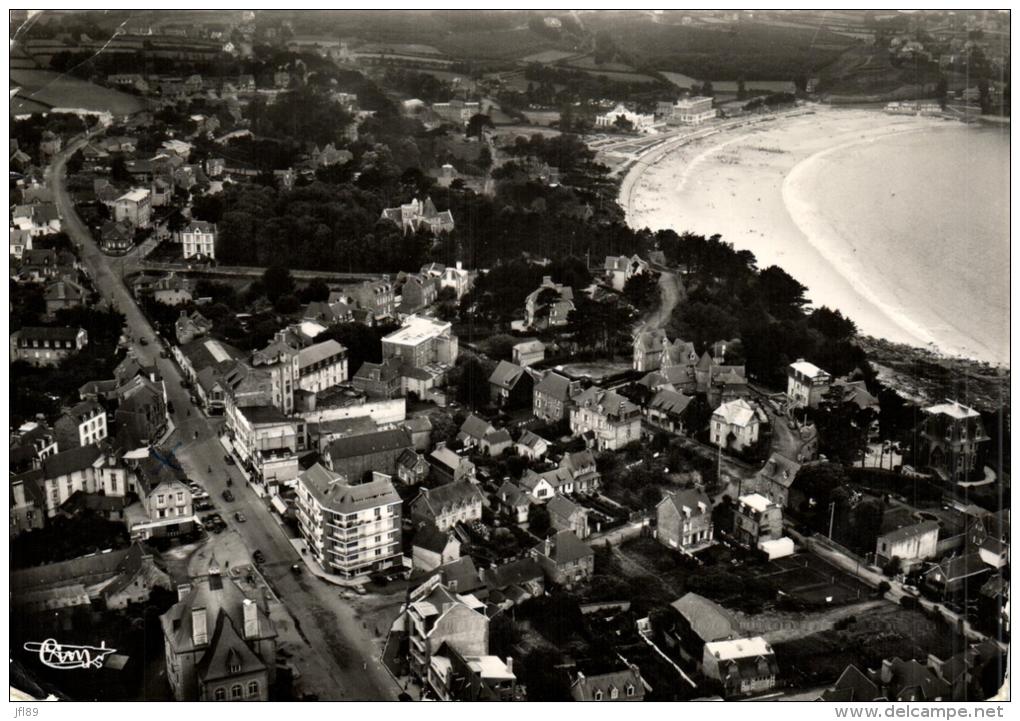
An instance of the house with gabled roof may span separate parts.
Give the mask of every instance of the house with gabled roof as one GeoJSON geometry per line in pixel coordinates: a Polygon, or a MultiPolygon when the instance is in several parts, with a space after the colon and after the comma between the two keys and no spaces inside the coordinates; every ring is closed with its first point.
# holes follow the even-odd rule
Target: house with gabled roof
{"type": "Polygon", "coordinates": [[[784,508],[789,505],[789,491],[802,465],[779,453],[772,453],[764,465],[755,475],[754,484],[757,492],[767,497],[774,503],[784,508]]]}
{"type": "Polygon", "coordinates": [[[900,570],[906,573],[925,560],[936,558],[940,527],[937,521],[932,520],[907,525],[884,532],[876,540],[876,565],[884,566],[894,558],[899,558],[900,570]]]}
{"type": "Polygon", "coordinates": [[[739,451],[745,450],[757,443],[763,428],[768,422],[766,414],[755,402],[741,399],[724,402],[715,410],[711,419],[710,432],[710,441],[721,448],[739,451]]]}
{"type": "Polygon", "coordinates": [[[570,427],[573,434],[584,438],[588,446],[596,448],[601,451],[618,450],[629,444],[640,440],[641,420],[642,415],[640,408],[623,396],[611,390],[606,390],[593,386],[579,394],[573,400],[573,407],[570,411],[570,427]]]}
{"type": "Polygon", "coordinates": [[[527,523],[531,501],[529,495],[519,486],[508,479],[504,481],[497,492],[499,512],[504,516],[519,525],[527,523]]]}
{"type": "Polygon", "coordinates": [[[657,428],[673,433],[683,435],[687,432],[684,422],[691,404],[695,398],[679,392],[663,388],[657,392],[648,403],[644,410],[645,417],[649,424],[657,428]]]}
{"type": "Polygon", "coordinates": [[[594,669],[583,662],[570,672],[570,693],[573,700],[585,702],[626,701],[644,701],[646,687],[651,688],[642,677],[638,665],[620,662],[613,668],[606,668],[603,663],[594,669]]]}
{"type": "Polygon", "coordinates": [[[551,276],[544,276],[540,286],[527,295],[525,302],[525,319],[522,327],[540,329],[552,327],[561,327],[567,324],[569,313],[575,309],[573,288],[559,283],[554,283],[551,276]]]}
{"type": "Polygon", "coordinates": [[[661,545],[687,553],[694,553],[707,547],[713,543],[712,501],[701,489],[690,489],[668,492],[656,506],[657,525],[656,530],[656,537],[661,545]]]}
{"type": "Polygon", "coordinates": [[[594,574],[594,551],[570,530],[560,530],[531,549],[531,555],[542,568],[548,581],[569,588],[585,583],[594,574]]]}
{"type": "Polygon", "coordinates": [[[860,702],[883,701],[887,700],[882,694],[878,686],[865,674],[858,669],[854,664],[847,666],[834,685],[824,691],[818,700],[833,702],[860,702]]]}
{"type": "Polygon", "coordinates": [[[569,412],[572,401],[572,397],[580,392],[580,385],[577,381],[573,381],[554,371],[548,371],[534,387],[533,396],[533,413],[537,418],[551,422],[559,421],[569,417],[569,412]]]}
{"type": "Polygon", "coordinates": [[[452,482],[464,480],[474,482],[475,476],[475,465],[469,459],[446,446],[445,442],[440,441],[428,457],[433,474],[437,480],[444,482],[452,482]]]}
{"type": "Polygon", "coordinates": [[[517,605],[530,598],[541,596],[545,589],[544,574],[540,565],[533,558],[523,558],[481,571],[481,576],[488,589],[488,599],[490,603],[500,604],[505,601],[517,605]]]}
{"type": "Polygon", "coordinates": [[[249,597],[229,576],[222,575],[214,559],[206,575],[178,587],[178,602],[159,618],[164,638],[167,677],[177,701],[269,700],[269,686],[275,681],[277,636],[265,598],[249,597]]]}
{"type": "Polygon", "coordinates": [[[417,523],[425,522],[433,524],[441,531],[449,531],[458,523],[467,523],[481,520],[484,500],[481,493],[473,483],[465,480],[451,482],[434,488],[422,488],[417,496],[410,504],[412,519],[417,523]]]}
{"type": "Polygon", "coordinates": [[[490,393],[493,403],[501,407],[509,409],[526,408],[530,406],[532,402],[534,383],[532,375],[522,367],[506,361],[502,359],[489,377],[490,393]]]}
{"type": "Polygon", "coordinates": [[[412,674],[424,682],[429,678],[432,659],[446,643],[463,654],[476,655],[487,655],[489,651],[489,619],[485,612],[485,604],[470,594],[460,594],[444,586],[440,575],[433,575],[410,594],[406,608],[406,622],[405,629],[409,642],[409,663],[412,674]]]}
{"type": "Polygon", "coordinates": [[[412,546],[412,566],[417,571],[429,571],[459,559],[460,555],[461,543],[452,531],[441,531],[432,524],[422,522],[417,525],[412,546]]]}
{"type": "Polygon", "coordinates": [[[540,460],[544,458],[550,447],[550,442],[530,430],[525,430],[518,439],[514,445],[515,450],[517,454],[533,461],[540,460]]]}
{"type": "Polygon", "coordinates": [[[588,510],[561,495],[557,495],[546,504],[551,528],[558,530],[568,530],[573,532],[578,538],[583,540],[591,534],[588,521],[588,510]]]}
{"type": "Polygon", "coordinates": [[[618,291],[622,291],[627,281],[636,275],[649,271],[649,263],[635,254],[630,257],[624,256],[607,256],[604,265],[604,272],[611,286],[618,291]]]}

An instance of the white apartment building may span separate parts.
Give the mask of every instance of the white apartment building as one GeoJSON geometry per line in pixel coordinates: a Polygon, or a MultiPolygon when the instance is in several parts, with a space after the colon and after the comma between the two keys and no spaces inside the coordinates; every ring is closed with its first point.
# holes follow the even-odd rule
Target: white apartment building
{"type": "Polygon", "coordinates": [[[401,500],[392,483],[390,476],[374,472],[372,481],[352,484],[343,476],[316,464],[300,475],[297,484],[297,514],[300,530],[312,555],[325,571],[349,578],[401,565],[401,500]]]}
{"type": "Polygon", "coordinates": [[[114,205],[114,221],[126,221],[136,228],[148,228],[151,222],[151,190],[142,188],[135,188],[115,200],[114,205]]]}

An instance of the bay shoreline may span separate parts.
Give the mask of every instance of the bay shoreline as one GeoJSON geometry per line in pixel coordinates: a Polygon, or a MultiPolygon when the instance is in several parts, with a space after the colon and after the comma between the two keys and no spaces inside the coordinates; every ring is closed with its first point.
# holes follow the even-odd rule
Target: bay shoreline
{"type": "Polygon", "coordinates": [[[768,122],[731,128],[686,142],[668,142],[635,159],[622,181],[619,202],[631,227],[722,235],[723,240],[755,254],[760,268],[777,264],[806,286],[813,305],[838,309],[855,321],[861,334],[917,347],[924,352],[999,364],[1008,368],[1008,357],[1003,359],[971,337],[941,322],[934,312],[921,317],[916,306],[904,301],[896,276],[905,269],[884,267],[881,258],[869,258],[830,225],[811,199],[811,179],[827,159],[894,135],[930,131],[947,127],[945,120],[815,106],[809,111],[777,117],[768,122]]]}

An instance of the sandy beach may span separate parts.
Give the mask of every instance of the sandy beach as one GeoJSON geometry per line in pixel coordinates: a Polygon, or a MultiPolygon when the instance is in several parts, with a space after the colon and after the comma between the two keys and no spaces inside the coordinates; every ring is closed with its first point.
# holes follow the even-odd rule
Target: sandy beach
{"type": "MultiPolygon", "coordinates": [[[[888,115],[878,111],[817,108],[813,112],[722,132],[669,151],[649,154],[630,171],[621,200],[632,227],[669,228],[708,235],[717,233],[737,248],[753,251],[761,268],[777,264],[807,286],[812,304],[837,308],[855,320],[861,333],[998,363],[1008,363],[1008,291],[1005,312],[1005,341],[999,346],[996,332],[979,339],[965,322],[941,312],[926,300],[925,279],[916,276],[934,269],[924,267],[925,248],[908,238],[886,243],[879,239],[850,237],[845,227],[836,228],[828,207],[820,207],[819,189],[831,175],[840,173],[842,163],[877,141],[887,142],[892,136],[938,131],[955,124],[938,119],[888,115]]],[[[880,209],[889,219],[901,217],[887,208],[880,209]]],[[[919,193],[924,193],[924,183],[914,181],[919,193]]],[[[999,306],[981,312],[1002,313],[999,306]]],[[[840,204],[838,195],[826,202],[840,204]]],[[[1008,244],[1005,259],[1008,268],[1008,244]]]]}

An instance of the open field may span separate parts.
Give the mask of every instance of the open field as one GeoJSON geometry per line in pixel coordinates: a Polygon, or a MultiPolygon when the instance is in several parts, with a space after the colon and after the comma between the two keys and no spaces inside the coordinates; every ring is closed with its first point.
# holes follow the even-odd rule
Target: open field
{"type": "Polygon", "coordinates": [[[115,115],[127,115],[137,112],[145,107],[144,101],[137,97],[114,90],[101,87],[73,77],[46,70],[11,69],[10,74],[10,84],[21,88],[19,95],[27,101],[35,101],[51,107],[62,108],[79,108],[99,112],[109,112],[115,115]]]}
{"type": "Polygon", "coordinates": [[[795,685],[832,683],[851,662],[861,668],[878,668],[884,658],[918,659],[922,664],[930,653],[944,659],[962,650],[965,645],[962,639],[947,626],[930,618],[922,612],[904,609],[892,604],[886,604],[848,620],[844,628],[823,631],[803,638],[775,643],[774,647],[780,667],[795,685]]]}
{"type": "Polygon", "coordinates": [[[564,50],[548,50],[536,53],[521,58],[521,63],[526,63],[553,64],[571,57],[575,54],[564,50]]]}
{"type": "Polygon", "coordinates": [[[442,51],[453,57],[468,57],[478,59],[514,59],[533,55],[552,50],[567,50],[563,43],[559,43],[548,38],[537,34],[526,27],[486,31],[478,31],[453,34],[437,39],[435,44],[442,51]]]}

